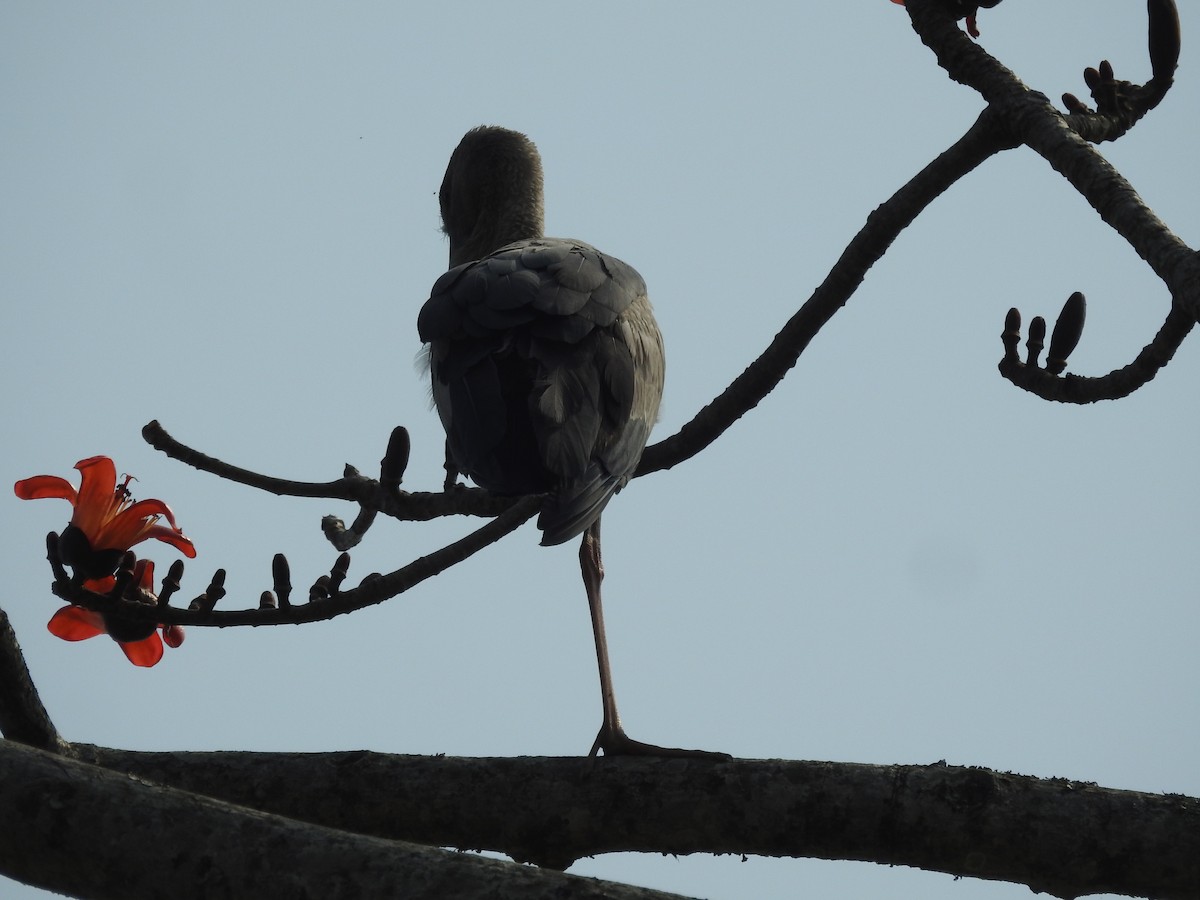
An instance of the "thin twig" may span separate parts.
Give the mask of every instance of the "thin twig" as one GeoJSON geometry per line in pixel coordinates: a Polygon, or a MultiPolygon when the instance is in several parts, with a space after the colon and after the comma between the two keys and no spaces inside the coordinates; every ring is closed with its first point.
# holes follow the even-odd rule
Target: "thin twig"
{"type": "Polygon", "coordinates": [[[424,521],[452,515],[497,516],[511,507],[514,498],[495,495],[481,489],[462,487],[446,492],[405,492],[386,486],[351,469],[341,478],[327,482],[308,482],[277,478],[232,465],[188,446],[170,435],[156,419],[143,426],[142,434],[147,443],[169,456],[201,471],[277,495],[340,500],[355,502],[402,521],[424,521]]]}
{"type": "MultiPolygon", "coordinates": [[[[531,495],[512,502],[504,513],[462,538],[386,575],[369,576],[357,587],[314,602],[262,609],[257,598],[253,608],[241,610],[210,610],[128,604],[121,607],[121,614],[131,619],[167,624],[222,627],[291,624],[326,620],[386,601],[459,563],[513,531],[538,512],[542,502],[541,495],[531,495]]],[[[66,582],[55,582],[53,592],[66,601],[90,608],[113,612],[112,600],[66,582]]]]}

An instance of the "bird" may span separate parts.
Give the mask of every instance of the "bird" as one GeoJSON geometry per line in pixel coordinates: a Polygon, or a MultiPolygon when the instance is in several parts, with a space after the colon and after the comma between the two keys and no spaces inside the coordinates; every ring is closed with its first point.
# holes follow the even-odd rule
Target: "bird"
{"type": "Polygon", "coordinates": [[[537,521],[544,547],[581,537],[579,559],[592,622],[602,697],[602,725],[588,755],[719,756],[705,752],[662,747],[633,740],[624,732],[615,701],[602,609],[601,513],[633,476],[658,415],[665,379],[665,350],[643,279],[632,266],[581,241],[544,236],[543,169],[536,145],[523,133],[496,126],[479,126],[467,132],[451,155],[438,195],[443,229],[449,240],[449,270],[436,281],[418,316],[418,335],[426,347],[432,397],[446,434],[448,490],[463,473],[484,489],[502,495],[545,494],[537,521]]]}

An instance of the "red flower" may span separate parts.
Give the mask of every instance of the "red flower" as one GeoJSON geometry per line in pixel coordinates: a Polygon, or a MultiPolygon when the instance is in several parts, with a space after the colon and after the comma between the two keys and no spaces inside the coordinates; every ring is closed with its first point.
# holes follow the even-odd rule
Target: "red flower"
{"type": "MultiPolygon", "coordinates": [[[[48,631],[60,638],[70,641],[79,641],[108,633],[118,644],[129,660],[136,666],[151,667],[158,663],[163,655],[163,642],[174,648],[182,644],[184,637],[183,627],[176,625],[163,625],[160,639],[157,625],[109,616],[75,605],[69,605],[57,611],[48,623],[48,631]]],[[[134,569],[134,581],[148,602],[158,602],[154,591],[154,565],[152,561],[138,559],[134,569]]],[[[116,579],[112,576],[84,581],[84,587],[98,593],[107,593],[115,587],[116,579]]]]}
{"type": "Polygon", "coordinates": [[[75,507],[70,522],[60,538],[59,551],[63,562],[89,578],[102,578],[114,571],[123,553],[141,541],[152,538],[171,544],[191,559],[197,555],[193,544],[180,530],[169,507],[161,501],[153,499],[133,502],[128,486],[133,477],[126,475],[122,484],[118,485],[113,460],[104,456],[96,456],[78,462],[75,467],[83,476],[78,490],[66,480],[55,476],[41,475],[19,481],[14,486],[15,494],[22,499],[58,498],[68,500],[75,507]],[[170,526],[157,524],[160,518],[165,518],[170,526]]]}

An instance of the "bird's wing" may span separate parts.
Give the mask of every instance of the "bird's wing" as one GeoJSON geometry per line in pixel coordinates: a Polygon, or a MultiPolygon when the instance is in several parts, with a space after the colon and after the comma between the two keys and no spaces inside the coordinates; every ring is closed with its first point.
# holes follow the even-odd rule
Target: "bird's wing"
{"type": "Polygon", "coordinates": [[[508,245],[488,257],[450,270],[438,280],[417,321],[421,339],[429,343],[433,393],[459,467],[486,488],[509,493],[552,491],[538,523],[545,533],[543,543],[558,543],[584,530],[633,472],[656,416],[662,385],[662,344],[649,309],[644,282],[633,268],[580,242],[541,238],[508,245]]]}

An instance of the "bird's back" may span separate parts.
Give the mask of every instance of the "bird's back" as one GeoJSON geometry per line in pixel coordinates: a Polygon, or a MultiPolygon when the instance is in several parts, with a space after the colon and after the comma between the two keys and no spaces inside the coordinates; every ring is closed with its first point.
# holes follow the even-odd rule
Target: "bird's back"
{"type": "Polygon", "coordinates": [[[632,267],[579,241],[539,238],[512,243],[483,258],[451,269],[437,281],[417,320],[420,338],[429,344],[433,396],[447,434],[449,451],[459,468],[481,486],[502,494],[549,493],[538,522],[545,544],[558,544],[579,534],[598,517],[612,495],[632,477],[658,413],[665,372],[663,345],[641,277],[632,267]]]}

